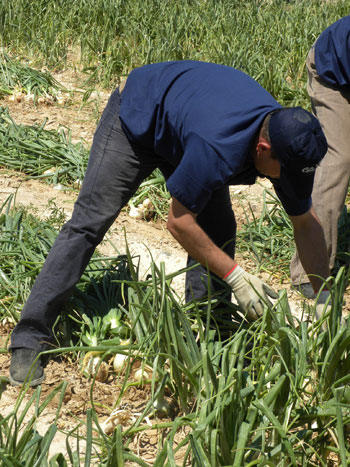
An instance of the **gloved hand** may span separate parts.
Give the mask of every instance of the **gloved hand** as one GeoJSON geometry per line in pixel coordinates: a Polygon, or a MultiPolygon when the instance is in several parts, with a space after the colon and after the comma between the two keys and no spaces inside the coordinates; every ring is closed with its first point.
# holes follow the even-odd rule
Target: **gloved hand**
{"type": "Polygon", "coordinates": [[[236,298],[241,310],[245,315],[248,320],[253,321],[257,320],[263,313],[264,303],[273,306],[269,299],[269,298],[278,299],[278,294],[260,279],[256,276],[247,273],[244,269],[237,265],[232,272],[224,278],[225,282],[230,285],[236,298]]]}
{"type": "MultiPolygon", "coordinates": [[[[318,294],[315,300],[316,307],[315,308],[315,315],[317,320],[319,320],[326,314],[331,310],[331,300],[330,293],[328,290],[324,290],[318,294]]],[[[324,321],[322,327],[326,331],[327,327],[326,321],[324,321]]]]}

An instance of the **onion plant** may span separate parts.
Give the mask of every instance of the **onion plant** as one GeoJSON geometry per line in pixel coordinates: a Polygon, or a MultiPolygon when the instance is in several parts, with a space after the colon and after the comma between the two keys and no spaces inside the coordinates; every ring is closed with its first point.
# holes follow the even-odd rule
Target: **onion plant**
{"type": "Polygon", "coordinates": [[[347,211],[348,200],[346,200],[346,203],[343,208],[338,224],[338,235],[337,254],[335,264],[335,271],[343,265],[349,265],[350,261],[350,241],[348,233],[350,228],[350,216],[348,210],[347,211]]]}
{"type": "MultiPolygon", "coordinates": [[[[332,289],[332,313],[327,318],[327,331],[314,318],[314,309],[305,305],[305,316],[303,322],[297,322],[290,312],[286,292],[281,292],[279,299],[272,308],[266,307],[263,317],[256,323],[242,323],[227,340],[222,340],[217,329],[206,326],[206,318],[200,315],[198,302],[181,307],[171,289],[171,276],[165,274],[164,266],[152,266],[152,277],[147,281],[139,281],[135,275],[128,283],[128,304],[123,308],[130,320],[134,352],[154,366],[151,382],[152,396],[138,420],[121,434],[125,449],[138,431],[148,429],[144,418],[155,410],[153,401],[163,396],[163,384],[179,412],[177,417],[166,427],[170,428],[153,465],[162,465],[177,457],[179,449],[186,448],[182,464],[215,466],[228,465],[325,465],[331,452],[344,466],[349,460],[349,434],[345,426],[350,421],[348,364],[349,332],[341,323],[342,298],[348,278],[344,269],[340,270],[332,289]],[[190,430],[178,446],[174,448],[174,436],[184,425],[190,430]]],[[[117,404],[121,403],[128,385],[127,378],[122,385],[117,404]]],[[[206,311],[210,314],[210,303],[206,311]]]]}
{"type": "Polygon", "coordinates": [[[45,121],[40,125],[28,125],[16,124],[11,117],[7,108],[0,107],[0,166],[9,168],[20,171],[32,177],[41,178],[45,179],[53,183],[72,184],[77,180],[82,180],[87,166],[88,152],[82,142],[75,144],[72,142],[70,130],[62,128],[58,130],[49,130],[45,129],[45,121]]]}
{"type": "Polygon", "coordinates": [[[274,275],[277,269],[281,282],[289,276],[289,263],[295,248],[294,244],[293,229],[290,221],[286,213],[276,195],[269,190],[264,190],[262,197],[262,207],[258,215],[249,203],[243,206],[246,222],[240,224],[237,233],[237,247],[239,251],[244,257],[253,261],[256,267],[256,271],[264,271],[274,275]]]}
{"type": "Polygon", "coordinates": [[[15,210],[11,210],[13,199],[12,194],[0,209],[0,298],[1,302],[0,313],[0,317],[11,316],[16,322],[18,319],[18,313],[29,293],[30,289],[57,234],[55,227],[57,221],[57,217],[53,216],[47,222],[41,221],[34,216],[21,209],[15,210]]]}
{"type": "Polygon", "coordinates": [[[57,82],[49,72],[42,72],[23,64],[18,60],[10,57],[5,51],[0,51],[0,97],[3,95],[10,95],[16,92],[21,92],[32,98],[36,102],[39,96],[54,98],[63,87],[57,82]]]}
{"type": "MultiPolygon", "coordinates": [[[[67,383],[61,382],[44,400],[40,401],[41,387],[37,388],[27,400],[23,399],[26,394],[26,387],[21,391],[14,407],[7,415],[0,415],[0,457],[1,465],[6,466],[18,466],[25,465],[29,467],[39,466],[48,466],[49,451],[51,444],[58,429],[57,422],[62,405],[67,383]],[[58,401],[55,420],[46,431],[44,435],[39,434],[36,427],[36,423],[38,418],[55,397],[58,401]]],[[[50,465],[68,465],[60,463],[60,459],[64,461],[63,455],[57,454],[50,465]]]]}

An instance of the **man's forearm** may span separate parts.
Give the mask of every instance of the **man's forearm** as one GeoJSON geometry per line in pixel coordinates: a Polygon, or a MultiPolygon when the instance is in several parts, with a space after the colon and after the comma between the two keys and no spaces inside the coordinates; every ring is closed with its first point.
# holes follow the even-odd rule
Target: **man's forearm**
{"type": "Polygon", "coordinates": [[[299,257],[305,271],[308,275],[311,283],[315,291],[317,292],[323,283],[324,279],[328,278],[330,274],[329,267],[329,262],[323,230],[312,207],[310,212],[304,215],[305,217],[301,219],[291,218],[294,226],[294,235],[299,257]]]}
{"type": "Polygon", "coordinates": [[[210,271],[223,278],[227,272],[233,268],[236,262],[217,246],[214,243],[206,234],[197,223],[195,215],[182,206],[182,205],[174,199],[170,208],[167,227],[170,232],[183,248],[187,251],[189,255],[205,267],[208,267],[210,271]]]}

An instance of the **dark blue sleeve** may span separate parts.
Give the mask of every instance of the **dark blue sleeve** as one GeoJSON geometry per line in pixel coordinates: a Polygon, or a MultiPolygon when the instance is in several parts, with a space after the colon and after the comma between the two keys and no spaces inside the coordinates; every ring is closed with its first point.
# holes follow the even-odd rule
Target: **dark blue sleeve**
{"type": "Polygon", "coordinates": [[[283,189],[279,184],[277,180],[271,180],[275,191],[283,206],[287,214],[291,216],[296,216],[301,215],[305,213],[310,209],[312,205],[312,201],[311,197],[302,200],[294,198],[290,198],[283,190],[283,189]]]}
{"type": "Polygon", "coordinates": [[[333,86],[347,87],[350,86],[350,16],[345,16],[334,23],[322,32],[315,44],[315,62],[317,72],[321,79],[333,86]]]}
{"type": "Polygon", "coordinates": [[[205,206],[211,197],[212,192],[224,185],[232,174],[232,170],[220,156],[206,141],[194,134],[189,139],[186,144],[184,153],[180,163],[174,171],[167,181],[167,187],[171,195],[192,212],[198,214],[205,206]]]}

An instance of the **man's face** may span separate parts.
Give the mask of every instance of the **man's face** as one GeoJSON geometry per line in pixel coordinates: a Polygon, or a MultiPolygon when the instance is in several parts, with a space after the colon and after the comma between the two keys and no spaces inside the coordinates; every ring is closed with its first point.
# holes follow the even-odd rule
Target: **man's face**
{"type": "Polygon", "coordinates": [[[261,174],[274,179],[279,179],[280,177],[281,166],[279,161],[271,156],[271,148],[264,145],[258,145],[256,149],[256,154],[254,158],[254,163],[255,167],[261,174]]]}

